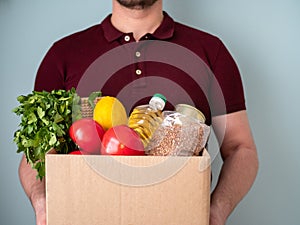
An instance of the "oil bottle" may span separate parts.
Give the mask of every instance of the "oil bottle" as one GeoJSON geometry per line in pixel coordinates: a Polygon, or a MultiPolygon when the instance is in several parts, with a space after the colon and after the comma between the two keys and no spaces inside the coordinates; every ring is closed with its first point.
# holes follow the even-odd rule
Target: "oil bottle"
{"type": "Polygon", "coordinates": [[[147,105],[142,105],[135,107],[129,117],[128,124],[128,126],[136,131],[140,137],[145,147],[147,146],[151,138],[153,133],[163,120],[162,115],[162,110],[164,109],[166,101],[166,97],[163,95],[158,93],[153,95],[151,99],[147,105]]]}

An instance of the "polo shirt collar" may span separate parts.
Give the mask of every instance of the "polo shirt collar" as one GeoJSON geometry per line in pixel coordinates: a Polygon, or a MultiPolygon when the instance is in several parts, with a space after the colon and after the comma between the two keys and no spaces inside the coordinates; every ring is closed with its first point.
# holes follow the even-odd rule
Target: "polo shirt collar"
{"type": "MultiPolygon", "coordinates": [[[[159,27],[157,28],[153,34],[151,34],[153,38],[160,40],[164,40],[172,37],[174,33],[175,22],[174,21],[166,12],[163,12],[164,16],[163,20],[159,27]]],[[[124,35],[125,34],[118,30],[112,25],[111,20],[111,15],[110,13],[101,23],[101,24],[104,34],[104,36],[107,40],[109,42],[115,41],[124,35]]]]}

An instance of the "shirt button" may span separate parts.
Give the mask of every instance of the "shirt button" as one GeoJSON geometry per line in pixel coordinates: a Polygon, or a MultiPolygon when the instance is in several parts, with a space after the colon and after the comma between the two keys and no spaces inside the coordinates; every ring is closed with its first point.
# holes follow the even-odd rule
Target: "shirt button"
{"type": "Polygon", "coordinates": [[[134,54],[137,55],[135,56],[139,58],[141,55],[142,54],[138,51],[134,54]]]}
{"type": "Polygon", "coordinates": [[[137,69],[136,72],[137,75],[141,75],[142,73],[143,72],[139,69],[137,69]]]}
{"type": "Polygon", "coordinates": [[[124,39],[126,42],[130,41],[130,36],[126,35],[124,38],[124,39]]]}

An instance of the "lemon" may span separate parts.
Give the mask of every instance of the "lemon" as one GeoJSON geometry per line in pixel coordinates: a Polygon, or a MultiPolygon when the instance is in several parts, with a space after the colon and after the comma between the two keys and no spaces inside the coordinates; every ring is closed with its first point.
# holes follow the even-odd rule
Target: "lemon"
{"type": "Polygon", "coordinates": [[[101,98],[100,98],[96,104],[93,113],[93,119],[97,122],[106,130],[114,126],[121,125],[126,125],[127,123],[127,114],[124,106],[123,105],[117,98],[109,96],[105,96],[101,98]]]}

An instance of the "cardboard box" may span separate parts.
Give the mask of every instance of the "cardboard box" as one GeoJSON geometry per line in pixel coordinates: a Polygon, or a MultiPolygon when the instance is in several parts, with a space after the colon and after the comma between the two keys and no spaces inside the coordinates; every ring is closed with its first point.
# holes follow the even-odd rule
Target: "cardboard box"
{"type": "Polygon", "coordinates": [[[147,156],[92,156],[47,154],[46,159],[46,186],[47,208],[47,225],[54,225],[209,225],[210,189],[211,176],[210,165],[210,156],[205,150],[203,156],[195,157],[169,157],[147,156]]]}

